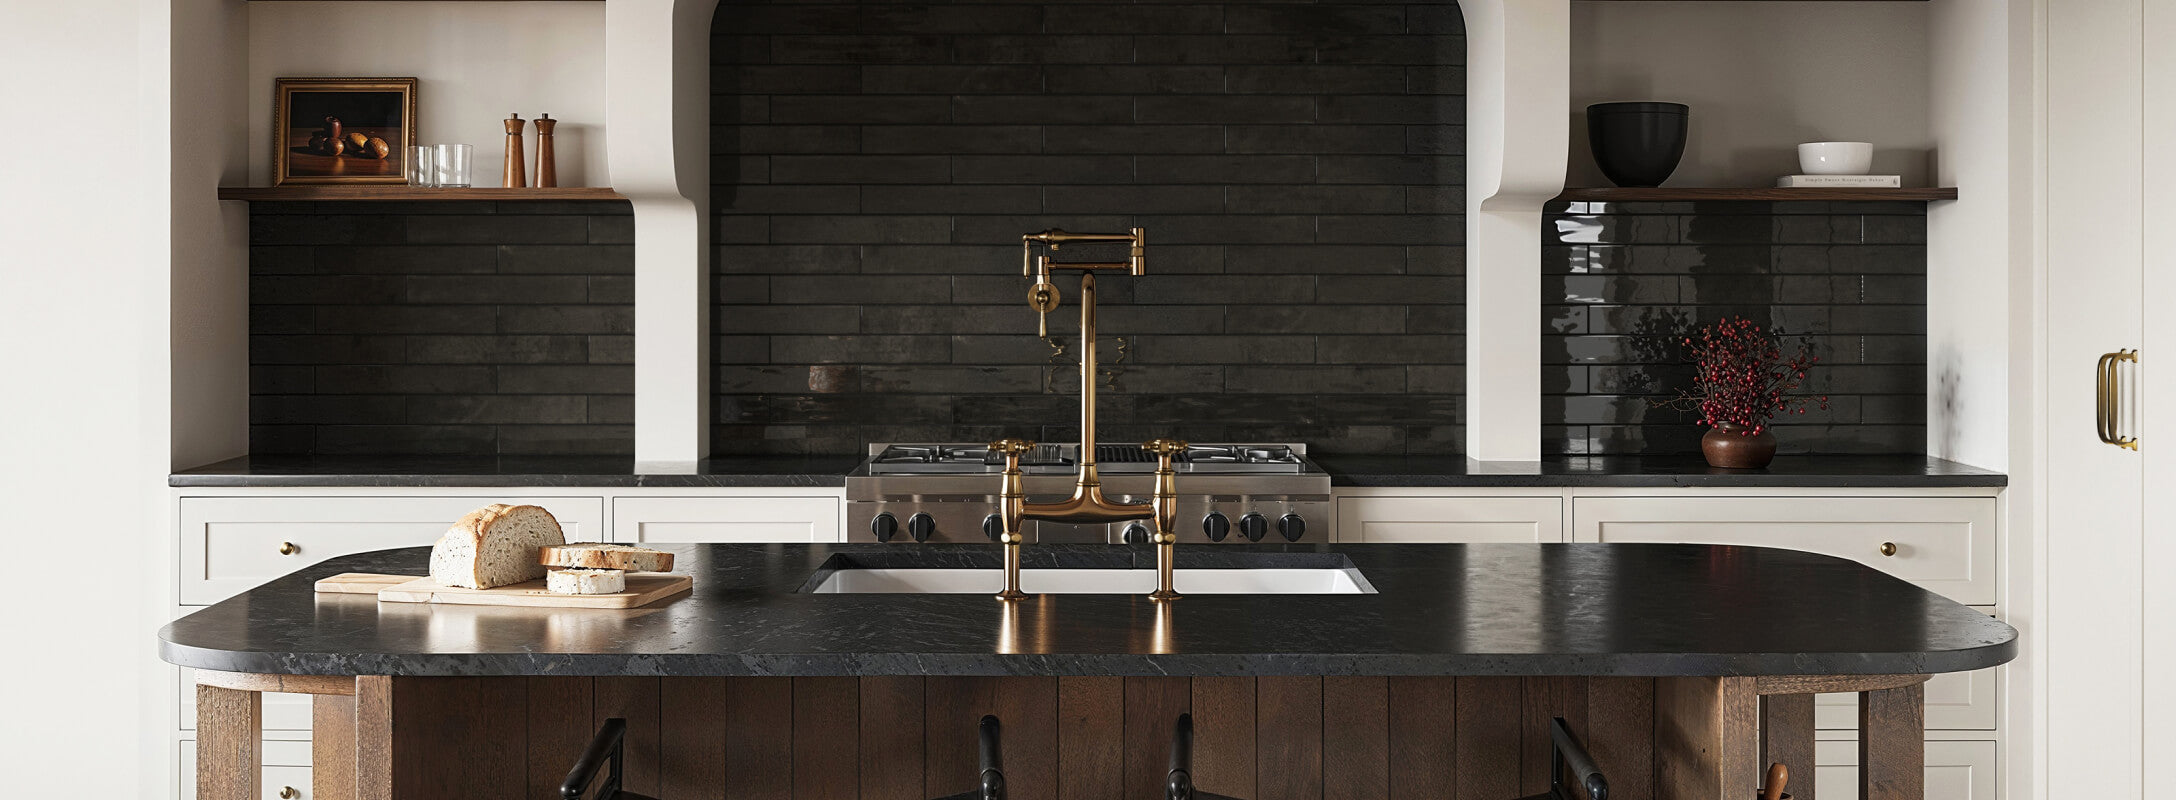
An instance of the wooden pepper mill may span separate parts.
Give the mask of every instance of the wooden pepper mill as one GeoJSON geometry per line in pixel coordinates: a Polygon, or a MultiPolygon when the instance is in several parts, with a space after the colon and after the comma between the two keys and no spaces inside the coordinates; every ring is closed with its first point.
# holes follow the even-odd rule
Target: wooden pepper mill
{"type": "Polygon", "coordinates": [[[540,188],[551,188],[557,186],[555,157],[554,130],[557,121],[550,118],[548,113],[543,113],[535,122],[538,132],[538,147],[535,185],[540,188]]]}
{"type": "Polygon", "coordinates": [[[523,139],[526,122],[515,113],[504,122],[507,139],[503,175],[503,185],[508,188],[526,187],[526,160],[523,149],[523,139]]]}

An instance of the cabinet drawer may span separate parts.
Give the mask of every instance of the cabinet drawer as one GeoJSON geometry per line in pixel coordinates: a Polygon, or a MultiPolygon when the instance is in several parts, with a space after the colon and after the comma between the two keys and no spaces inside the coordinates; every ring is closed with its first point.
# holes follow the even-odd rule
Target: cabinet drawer
{"type": "MultiPolygon", "coordinates": [[[[1971,672],[1936,674],[1924,685],[1924,726],[1931,730],[1994,730],[1997,726],[1997,669],[1990,668],[1971,672]]],[[[1819,695],[1816,701],[1815,719],[1817,729],[1857,730],[1857,693],[1832,693],[1819,695]]]]}
{"type": "MultiPolygon", "coordinates": [[[[277,742],[266,742],[262,751],[264,762],[261,773],[259,796],[264,800],[308,800],[313,797],[312,772],[308,758],[309,743],[277,742]],[[275,764],[273,759],[292,760],[289,753],[298,749],[304,758],[299,764],[275,764]],[[284,746],[298,744],[299,748],[284,746]]],[[[186,739],[177,742],[178,785],[174,796],[186,800],[193,800],[196,796],[196,784],[195,741],[186,739]]]]}
{"type": "Polygon", "coordinates": [[[621,497],[612,502],[616,541],[702,543],[839,542],[841,500],[830,496],[787,497],[621,497]]]}
{"type": "Polygon", "coordinates": [[[570,541],[600,541],[605,537],[602,498],[473,497],[248,497],[184,498],[180,501],[181,546],[179,602],[193,605],[214,603],[299,568],[341,555],[384,549],[433,544],[460,516],[490,503],[532,504],[544,507],[556,516],[570,541]]]}
{"type": "Polygon", "coordinates": [[[1419,543],[1562,542],[1562,500],[1556,497],[1342,497],[1337,500],[1337,541],[1344,543],[1419,543]]]}
{"type": "Polygon", "coordinates": [[[1825,497],[1718,498],[1605,497],[1573,500],[1574,541],[1605,542],[1667,542],[1748,545],[1793,549],[1856,560],[1971,606],[1997,602],[1995,534],[1996,500],[1988,498],[1825,497]],[[1893,543],[1893,555],[1883,552],[1893,543]]]}
{"type": "MultiPolygon", "coordinates": [[[[1997,743],[1993,741],[1945,741],[1925,742],[1925,770],[1924,797],[1928,800],[1994,800],[1997,796],[1997,743]]],[[[1815,742],[1815,787],[1821,800],[1854,800],[1858,799],[1857,744],[1856,740],[1826,740],[1815,742]]]]}

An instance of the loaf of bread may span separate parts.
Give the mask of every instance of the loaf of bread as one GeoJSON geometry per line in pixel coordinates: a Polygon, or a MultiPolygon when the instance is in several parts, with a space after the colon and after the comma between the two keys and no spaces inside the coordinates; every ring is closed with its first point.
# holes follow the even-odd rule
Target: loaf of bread
{"type": "Polygon", "coordinates": [[[467,514],[441,537],[432,549],[430,574],[440,586],[482,589],[544,578],[545,568],[539,562],[538,552],[543,546],[564,544],[566,538],[552,514],[537,506],[493,504],[467,514]]]}
{"type": "Polygon", "coordinates": [[[550,570],[547,576],[547,590],[552,593],[585,595],[613,594],[625,592],[625,572],[612,569],[595,569],[568,568],[550,570]]]}
{"type": "Polygon", "coordinates": [[[674,557],[672,553],[652,549],[614,544],[592,543],[576,543],[541,548],[540,563],[547,567],[606,569],[645,572],[663,572],[672,570],[674,557]]]}

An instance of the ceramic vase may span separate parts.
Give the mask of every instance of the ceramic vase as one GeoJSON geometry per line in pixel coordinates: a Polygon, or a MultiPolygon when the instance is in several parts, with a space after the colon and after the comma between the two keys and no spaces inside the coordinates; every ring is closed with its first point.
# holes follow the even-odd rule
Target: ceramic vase
{"type": "Polygon", "coordinates": [[[1759,434],[1747,436],[1745,426],[1730,422],[1720,422],[1713,427],[1701,438],[1701,449],[1707,463],[1712,467],[1732,469],[1761,469],[1769,465],[1776,453],[1777,444],[1771,429],[1764,428],[1759,434]]]}
{"type": "Polygon", "coordinates": [[[1658,187],[1673,173],[1684,153],[1690,108],[1682,104],[1661,102],[1614,102],[1591,105],[1587,110],[1590,147],[1597,165],[1606,178],[1621,187],[1658,187]]]}

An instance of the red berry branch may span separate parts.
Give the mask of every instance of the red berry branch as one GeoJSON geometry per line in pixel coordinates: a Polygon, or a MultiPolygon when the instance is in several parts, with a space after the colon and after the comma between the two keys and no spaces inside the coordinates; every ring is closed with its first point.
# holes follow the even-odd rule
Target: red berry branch
{"type": "Polygon", "coordinates": [[[1740,434],[1750,436],[1760,434],[1777,413],[1805,414],[1808,406],[1828,409],[1828,397],[1795,394],[1805,381],[1808,370],[1821,360],[1813,354],[1811,337],[1798,336],[1795,352],[1786,359],[1782,334],[1765,330],[1743,317],[1727,317],[1682,340],[1688,359],[1696,365],[1694,388],[1681,391],[1677,399],[1656,404],[1700,413],[1700,424],[1714,426],[1729,423],[1741,427],[1740,434]]]}

